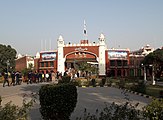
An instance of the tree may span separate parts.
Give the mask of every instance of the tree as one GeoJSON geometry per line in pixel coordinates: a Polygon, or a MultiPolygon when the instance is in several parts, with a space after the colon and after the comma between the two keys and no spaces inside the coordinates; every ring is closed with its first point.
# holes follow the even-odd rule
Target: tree
{"type": "Polygon", "coordinates": [[[155,52],[150,53],[146,56],[145,57],[143,61],[143,64],[146,66],[150,66],[151,64],[154,68],[155,76],[158,78],[160,78],[161,74],[163,70],[163,49],[158,49],[154,51],[155,52]]]}
{"type": "Polygon", "coordinates": [[[7,45],[4,45],[0,44],[0,64],[1,68],[0,66],[0,72],[2,72],[7,69],[7,63],[9,66],[10,70],[16,69],[15,68],[15,64],[16,54],[17,54],[16,50],[9,45],[5,46],[7,45]],[[8,60],[8,64],[7,62],[8,60]]]}
{"type": "Polygon", "coordinates": [[[98,72],[98,67],[97,69],[96,65],[92,65],[86,62],[81,62],[83,63],[79,64],[79,68],[77,68],[83,72],[84,72],[84,71],[89,73],[90,72],[94,74],[97,74],[98,72]]]}

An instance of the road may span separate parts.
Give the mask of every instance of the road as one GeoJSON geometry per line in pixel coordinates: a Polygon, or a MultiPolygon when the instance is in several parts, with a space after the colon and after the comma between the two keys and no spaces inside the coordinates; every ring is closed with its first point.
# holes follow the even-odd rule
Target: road
{"type": "MultiPolygon", "coordinates": [[[[84,88],[80,88],[82,87],[78,88],[77,87],[78,97],[78,101],[75,109],[71,116],[71,120],[75,120],[77,116],[78,117],[84,116],[83,115],[85,107],[86,108],[88,112],[96,114],[95,113],[97,108],[98,109],[100,110],[105,107],[105,103],[112,104],[110,103],[114,102],[118,104],[122,104],[126,102],[128,98],[132,104],[140,103],[139,104],[138,108],[140,109],[144,106],[148,104],[151,100],[152,99],[147,98],[137,95],[131,93],[127,93],[128,96],[126,100],[126,96],[123,91],[123,90],[111,87],[98,87],[92,88],[94,87],[84,88]]],[[[23,96],[26,94],[29,98],[31,94],[31,93],[35,93],[39,91],[41,85],[43,85],[47,83],[33,84],[28,85],[24,83],[22,85],[7,87],[2,87],[1,83],[0,86],[0,94],[2,97],[2,105],[3,105],[10,101],[15,104],[21,106],[23,98],[23,96]]],[[[30,112],[30,116],[31,120],[40,120],[41,118],[41,116],[39,110],[39,100],[36,100],[36,102],[34,106],[30,112]]]]}

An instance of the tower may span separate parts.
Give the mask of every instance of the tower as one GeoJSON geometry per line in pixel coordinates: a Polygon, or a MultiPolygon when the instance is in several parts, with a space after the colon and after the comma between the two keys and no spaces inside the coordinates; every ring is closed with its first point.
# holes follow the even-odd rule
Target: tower
{"type": "Polygon", "coordinates": [[[105,36],[102,34],[100,34],[99,41],[99,75],[101,76],[105,76],[106,75],[105,70],[105,63],[106,65],[105,58],[105,52],[106,48],[105,45],[106,47],[105,40],[105,36]]]}
{"type": "Polygon", "coordinates": [[[62,36],[60,35],[58,39],[57,38],[58,48],[58,58],[57,63],[58,61],[57,67],[57,71],[63,74],[64,72],[64,63],[65,61],[63,47],[64,49],[64,40],[62,36]]]}

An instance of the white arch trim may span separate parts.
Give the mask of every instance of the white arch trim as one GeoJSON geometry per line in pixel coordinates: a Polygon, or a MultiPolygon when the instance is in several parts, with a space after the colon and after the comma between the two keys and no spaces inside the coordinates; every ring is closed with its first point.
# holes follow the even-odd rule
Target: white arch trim
{"type": "MultiPolygon", "coordinates": [[[[98,61],[98,56],[94,53],[87,51],[82,51],[83,52],[91,54],[95,56],[97,61],[98,61]]],[[[64,59],[65,58],[66,61],[67,56],[74,53],[79,52],[81,51],[72,51],[74,52],[71,52],[65,55],[64,59]]]]}

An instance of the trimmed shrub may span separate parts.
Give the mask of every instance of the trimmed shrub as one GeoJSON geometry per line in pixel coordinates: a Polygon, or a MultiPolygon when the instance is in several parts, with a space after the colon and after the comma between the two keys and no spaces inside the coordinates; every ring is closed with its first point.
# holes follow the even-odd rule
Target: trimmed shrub
{"type": "Polygon", "coordinates": [[[138,84],[133,86],[132,88],[131,86],[131,90],[141,93],[146,94],[146,84],[145,86],[144,81],[138,81],[138,84]]]}
{"type": "Polygon", "coordinates": [[[69,83],[70,83],[71,77],[69,76],[62,76],[62,79],[58,81],[58,84],[69,83]]]}
{"type": "Polygon", "coordinates": [[[91,85],[94,87],[96,87],[96,83],[95,79],[92,79],[91,81],[91,85]]]}
{"type": "Polygon", "coordinates": [[[125,88],[125,80],[120,80],[119,84],[119,88],[125,88]]]}
{"type": "Polygon", "coordinates": [[[106,80],[104,77],[99,84],[102,88],[105,84],[106,80]]]}
{"type": "Polygon", "coordinates": [[[76,106],[77,100],[77,90],[75,86],[71,84],[62,84],[54,85],[50,84],[52,85],[46,85],[41,87],[39,91],[40,101],[40,105],[41,105],[40,109],[40,113],[41,113],[43,119],[48,120],[69,120],[69,118],[71,114],[74,110],[76,106]]]}

